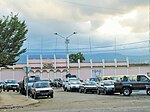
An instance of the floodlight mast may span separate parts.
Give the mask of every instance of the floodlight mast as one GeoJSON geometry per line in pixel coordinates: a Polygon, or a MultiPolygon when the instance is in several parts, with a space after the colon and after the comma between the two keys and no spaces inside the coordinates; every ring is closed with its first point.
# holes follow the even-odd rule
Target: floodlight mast
{"type": "MultiPolygon", "coordinates": [[[[65,40],[66,50],[66,56],[68,60],[68,55],[69,57],[68,53],[69,55],[68,48],[70,42],[70,38],[68,37],[74,36],[72,35],[77,34],[77,32],[74,32],[69,35],[65,37],[61,35],[58,33],[54,33],[54,35],[56,35],[64,39],[65,40]]],[[[67,67],[67,59],[66,61],[66,69],[67,67]]],[[[68,71],[67,70],[67,72],[68,72],[68,71]]]]}
{"type": "Polygon", "coordinates": [[[69,35],[66,37],[63,36],[58,33],[54,33],[54,35],[56,35],[64,39],[65,40],[66,50],[66,56],[68,53],[68,48],[70,41],[69,37],[70,37],[75,34],[77,34],[77,32],[73,32],[73,33],[69,35]]]}

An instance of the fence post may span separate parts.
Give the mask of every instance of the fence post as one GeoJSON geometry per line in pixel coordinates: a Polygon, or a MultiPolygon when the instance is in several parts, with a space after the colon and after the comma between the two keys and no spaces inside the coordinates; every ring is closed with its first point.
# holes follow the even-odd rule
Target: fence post
{"type": "Polygon", "coordinates": [[[78,59],[78,76],[80,79],[80,59],[78,59]]]}
{"type": "Polygon", "coordinates": [[[105,61],[106,60],[102,59],[102,66],[103,70],[102,81],[104,79],[105,71],[105,61]]]}
{"type": "Polygon", "coordinates": [[[90,59],[91,71],[91,78],[93,76],[92,73],[93,66],[92,59],[90,59]]]}

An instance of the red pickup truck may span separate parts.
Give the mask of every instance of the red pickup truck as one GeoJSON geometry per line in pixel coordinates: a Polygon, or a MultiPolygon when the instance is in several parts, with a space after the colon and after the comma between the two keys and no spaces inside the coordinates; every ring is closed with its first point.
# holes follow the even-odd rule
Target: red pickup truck
{"type": "Polygon", "coordinates": [[[150,74],[138,74],[137,76],[137,80],[135,81],[128,81],[116,82],[115,85],[115,89],[114,91],[115,93],[119,92],[119,93],[124,95],[125,96],[130,96],[133,90],[147,90],[147,94],[149,95],[150,94],[149,90],[150,92],[150,74]]]}

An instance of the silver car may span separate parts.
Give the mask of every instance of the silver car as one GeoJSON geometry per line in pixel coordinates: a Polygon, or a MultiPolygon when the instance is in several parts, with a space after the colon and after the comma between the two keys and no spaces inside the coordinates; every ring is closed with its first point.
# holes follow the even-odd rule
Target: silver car
{"type": "Polygon", "coordinates": [[[115,81],[113,80],[105,80],[103,81],[98,85],[97,90],[97,94],[102,94],[100,93],[107,94],[114,94],[114,85],[115,81]]]}
{"type": "Polygon", "coordinates": [[[85,92],[83,93],[92,92],[93,93],[97,91],[97,85],[95,81],[88,81],[86,82],[81,84],[79,88],[79,91],[80,93],[85,92]]]}
{"type": "Polygon", "coordinates": [[[39,96],[47,96],[47,97],[51,96],[52,99],[53,97],[53,91],[52,87],[51,87],[49,82],[47,81],[37,81],[39,82],[34,82],[31,88],[30,92],[30,96],[35,99],[39,96]]]}
{"type": "Polygon", "coordinates": [[[66,90],[68,91],[72,91],[74,90],[78,91],[79,89],[80,84],[81,84],[80,80],[72,80],[69,82],[68,83],[66,86],[66,90]]]}

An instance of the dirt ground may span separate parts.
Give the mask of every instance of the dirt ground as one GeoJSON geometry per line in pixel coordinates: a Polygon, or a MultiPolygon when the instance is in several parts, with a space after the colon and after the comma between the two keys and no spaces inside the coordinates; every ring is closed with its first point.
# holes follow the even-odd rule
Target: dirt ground
{"type": "MultiPolygon", "coordinates": [[[[136,93],[131,95],[130,97],[126,97],[119,94],[111,95],[100,95],[88,93],[88,94],[81,93],[75,92],[65,92],[61,89],[55,89],[54,98],[38,98],[37,100],[41,101],[40,102],[40,103],[33,105],[20,108],[1,110],[0,111],[17,112],[121,112],[150,112],[150,96],[148,96],[145,94],[140,94],[136,93]]],[[[15,94],[20,94],[18,93],[12,93],[15,94]]]]}

